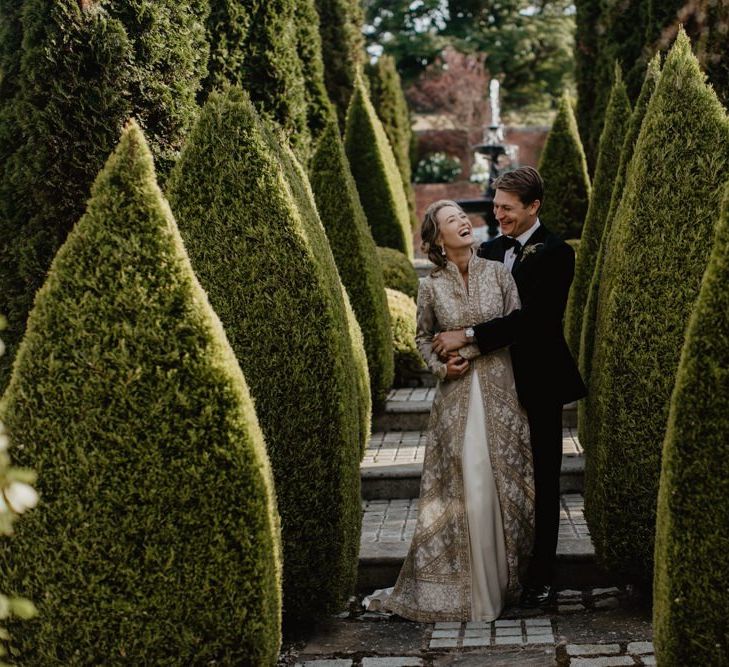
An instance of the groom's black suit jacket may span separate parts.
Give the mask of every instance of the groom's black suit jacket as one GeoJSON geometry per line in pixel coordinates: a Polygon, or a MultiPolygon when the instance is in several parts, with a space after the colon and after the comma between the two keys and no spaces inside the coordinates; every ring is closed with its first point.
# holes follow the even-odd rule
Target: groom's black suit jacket
{"type": "MultiPolygon", "coordinates": [[[[540,225],[525,244],[520,262],[512,271],[522,304],[522,308],[507,316],[474,326],[475,338],[482,354],[510,345],[517,392],[523,407],[557,403],[561,405],[584,397],[587,391],[565,340],[563,332],[563,318],[571,283],[574,277],[575,253],[569,245],[540,225]],[[537,246],[532,250],[526,250],[531,246],[537,246]]],[[[505,237],[501,236],[480,246],[478,256],[502,262],[507,248],[505,237]]]]}

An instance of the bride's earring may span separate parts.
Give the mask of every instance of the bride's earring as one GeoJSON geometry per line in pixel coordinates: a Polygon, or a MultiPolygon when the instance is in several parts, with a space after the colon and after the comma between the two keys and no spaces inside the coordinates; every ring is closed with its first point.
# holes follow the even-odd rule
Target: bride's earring
{"type": "Polygon", "coordinates": [[[441,253],[443,257],[446,257],[446,251],[444,247],[442,245],[441,248],[441,253]]]}

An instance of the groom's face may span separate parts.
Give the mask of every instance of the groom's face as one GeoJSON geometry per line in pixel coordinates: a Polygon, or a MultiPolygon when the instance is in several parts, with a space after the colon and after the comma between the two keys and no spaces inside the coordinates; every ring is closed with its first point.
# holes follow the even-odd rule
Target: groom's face
{"type": "Polygon", "coordinates": [[[523,204],[516,193],[497,189],[494,198],[493,204],[495,217],[499,224],[502,234],[516,238],[529,229],[536,221],[540,203],[537,199],[529,205],[523,204]]]}

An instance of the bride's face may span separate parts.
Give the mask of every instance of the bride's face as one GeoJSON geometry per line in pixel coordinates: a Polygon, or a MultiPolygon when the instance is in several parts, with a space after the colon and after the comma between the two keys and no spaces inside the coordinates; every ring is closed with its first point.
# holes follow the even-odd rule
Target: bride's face
{"type": "Polygon", "coordinates": [[[473,244],[473,227],[467,215],[459,209],[453,206],[446,206],[439,210],[436,216],[436,220],[438,224],[438,237],[436,242],[447,250],[454,250],[469,247],[473,244]]]}

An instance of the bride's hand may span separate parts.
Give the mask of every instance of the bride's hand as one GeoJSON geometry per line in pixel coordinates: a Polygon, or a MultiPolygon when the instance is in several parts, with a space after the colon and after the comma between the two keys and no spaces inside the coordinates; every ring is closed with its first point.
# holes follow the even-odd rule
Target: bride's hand
{"type": "Polygon", "coordinates": [[[446,380],[451,380],[459,378],[467,371],[469,364],[468,360],[457,355],[448,358],[446,365],[447,370],[446,375],[446,380]]]}

